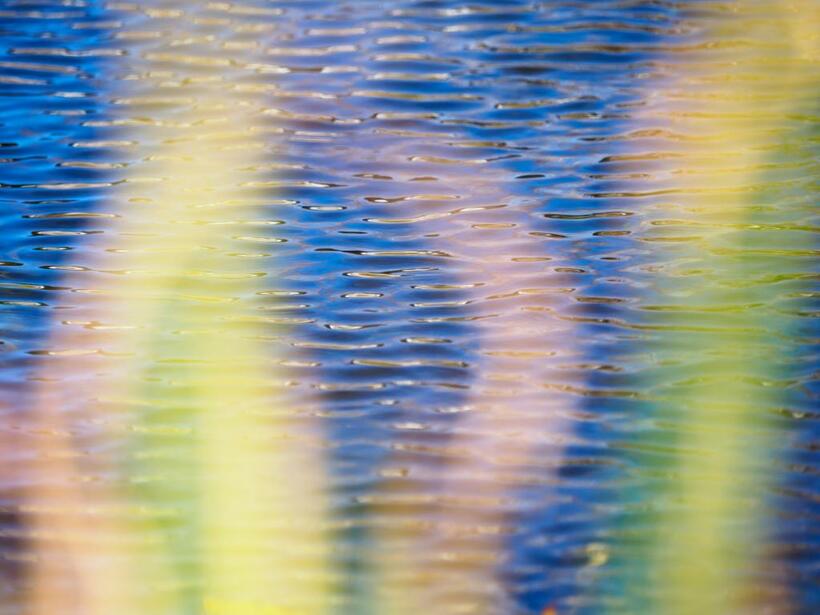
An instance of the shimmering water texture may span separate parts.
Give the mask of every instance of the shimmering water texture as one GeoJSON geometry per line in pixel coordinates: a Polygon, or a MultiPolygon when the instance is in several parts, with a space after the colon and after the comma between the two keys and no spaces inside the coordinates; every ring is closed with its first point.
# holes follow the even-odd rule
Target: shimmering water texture
{"type": "Polygon", "coordinates": [[[811,615],[820,612],[817,342],[817,184],[820,3],[815,0],[542,1],[528,0],[175,1],[0,0],[0,217],[3,233],[0,282],[0,615],[811,615]]]}

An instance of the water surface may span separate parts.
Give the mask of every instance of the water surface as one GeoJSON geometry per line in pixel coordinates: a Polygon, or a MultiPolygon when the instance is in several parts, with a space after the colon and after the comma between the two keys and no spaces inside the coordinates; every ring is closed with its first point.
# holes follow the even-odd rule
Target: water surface
{"type": "MultiPolygon", "coordinates": [[[[281,450],[291,450],[287,469],[270,473],[271,483],[305,482],[286,490],[318,531],[295,537],[276,531],[254,545],[259,557],[274,557],[284,542],[295,546],[293,583],[318,584],[324,601],[294,602],[295,612],[386,613],[599,613],[662,612],[681,598],[669,593],[667,556],[692,563],[684,542],[664,541],[666,528],[680,528],[682,537],[750,532],[756,549],[723,557],[738,545],[703,544],[704,559],[737,570],[738,583],[768,579],[757,601],[808,614],[818,611],[816,404],[816,48],[810,28],[782,29],[802,20],[772,3],[658,2],[413,1],[176,3],[29,2],[0,2],[0,197],[4,238],[0,278],[4,613],[23,613],[39,561],[62,561],[41,530],[60,526],[66,510],[45,505],[49,485],[141,483],[126,496],[134,508],[200,510],[203,501],[188,469],[194,450],[214,451],[204,475],[281,462],[281,450]],[[191,402],[190,390],[236,368],[251,363],[257,411],[291,448],[263,444],[236,461],[218,428],[201,436],[209,401],[191,402]],[[717,467],[736,468],[737,483],[755,485],[747,500],[725,499],[719,512],[697,504],[723,497],[702,492],[717,467]],[[42,476],[29,469],[62,446],[81,469],[42,476]],[[123,259],[117,250],[141,252],[147,245],[179,256],[123,259]],[[107,326],[118,319],[138,328],[139,345],[107,326]],[[125,424],[108,431],[114,392],[125,424]],[[32,417],[43,408],[62,425],[46,429],[32,417]],[[720,523],[685,525],[701,512],[720,523]],[[176,161],[206,161],[189,174],[176,161]],[[176,195],[188,182],[192,210],[176,195]]],[[[153,581],[147,594],[177,596],[156,609],[195,614],[208,603],[209,579],[193,516],[153,529],[176,545],[161,555],[180,583],[153,581]]],[[[49,581],[71,593],[70,561],[49,581]]],[[[235,502],[248,494],[226,480],[216,487],[235,502]]],[[[79,558],[94,545],[78,532],[79,558]]]]}

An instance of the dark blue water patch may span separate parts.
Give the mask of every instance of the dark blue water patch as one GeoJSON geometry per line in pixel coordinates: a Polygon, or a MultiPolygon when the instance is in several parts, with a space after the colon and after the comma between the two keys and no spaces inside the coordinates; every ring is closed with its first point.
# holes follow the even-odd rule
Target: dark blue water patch
{"type": "Polygon", "coordinates": [[[72,168],[64,162],[110,158],[110,151],[87,152],[73,146],[78,142],[100,139],[100,131],[87,123],[105,116],[107,102],[102,98],[104,70],[112,56],[99,50],[106,46],[108,31],[93,28],[108,17],[101,3],[92,2],[78,7],[41,7],[4,2],[2,72],[4,81],[0,95],[0,111],[4,133],[4,145],[0,150],[0,196],[3,204],[0,220],[7,237],[0,260],[21,263],[16,270],[7,264],[0,271],[0,308],[4,313],[4,345],[8,350],[0,358],[12,398],[21,401],[24,390],[17,386],[26,379],[32,361],[26,353],[33,347],[42,347],[51,329],[48,323],[64,273],[55,268],[63,263],[95,225],[86,220],[48,217],[64,211],[93,212],[100,206],[100,189],[92,185],[109,183],[116,174],[72,168]],[[79,184],[71,189],[61,189],[60,184],[79,184]]]}

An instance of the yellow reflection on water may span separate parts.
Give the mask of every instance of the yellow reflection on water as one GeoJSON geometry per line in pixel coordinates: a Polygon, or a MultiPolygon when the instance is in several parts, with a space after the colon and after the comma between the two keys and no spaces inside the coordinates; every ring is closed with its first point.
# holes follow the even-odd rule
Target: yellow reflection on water
{"type": "MultiPolygon", "coordinates": [[[[654,227],[644,235],[668,277],[664,293],[675,305],[659,306],[671,314],[700,314],[703,322],[696,325],[715,329],[696,350],[686,329],[663,334],[669,364],[683,366],[694,357],[695,370],[678,367],[678,376],[670,383],[651,383],[659,409],[677,408],[673,428],[680,434],[677,462],[663,473],[669,491],[646,562],[652,593],[651,613],[675,614],[791,612],[783,588],[784,579],[766,558],[768,499],[774,477],[774,418],[785,397],[783,376],[778,367],[789,354],[790,315],[768,308],[767,277],[788,272],[790,259],[810,253],[811,234],[800,232],[801,206],[787,191],[800,183],[806,143],[801,131],[810,125],[818,91],[818,3],[812,2],[731,2],[725,15],[692,21],[704,29],[707,43],[669,61],[670,83],[647,106],[647,126],[665,116],[668,130],[682,137],[668,174],[667,194],[652,214],[654,227]],[[774,350],[769,332],[773,329],[783,335],[774,350]]],[[[633,599],[624,612],[634,612],[648,588],[631,585],[625,591],[633,599]]]]}
{"type": "MultiPolygon", "coordinates": [[[[34,545],[28,611],[33,615],[172,614],[202,612],[217,615],[319,613],[327,609],[329,544],[324,511],[323,462],[312,441],[311,430],[293,410],[271,341],[275,326],[256,300],[276,273],[263,204],[271,198],[253,185],[265,144],[260,124],[261,104],[233,84],[243,67],[242,46],[229,60],[210,44],[208,10],[221,11],[218,5],[189,5],[192,16],[174,20],[174,31],[162,27],[163,7],[124,6],[139,15],[151,44],[136,43],[119,69],[129,74],[113,91],[128,129],[121,154],[129,160],[128,170],[104,210],[116,217],[79,249],[82,267],[66,279],[74,291],[72,301],[54,312],[61,322],[43,357],[35,422],[35,480],[27,495],[34,545]]],[[[251,22],[221,16],[220,31],[229,38],[251,22]]]]}

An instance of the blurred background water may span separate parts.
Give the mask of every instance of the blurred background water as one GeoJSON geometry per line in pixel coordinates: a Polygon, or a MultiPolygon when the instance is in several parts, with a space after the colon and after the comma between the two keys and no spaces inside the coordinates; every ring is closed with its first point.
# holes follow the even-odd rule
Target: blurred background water
{"type": "Polygon", "coordinates": [[[715,339],[761,358],[747,372],[755,433],[765,435],[757,461],[773,476],[753,503],[770,509],[765,576],[776,580],[790,613],[819,612],[816,340],[816,82],[806,77],[789,91],[780,82],[751,116],[769,138],[769,158],[739,190],[754,194],[742,221],[721,215],[722,192],[711,193],[716,209],[704,211],[701,188],[719,185],[704,170],[730,167],[712,131],[726,123],[680,119],[710,111],[711,84],[732,80],[735,50],[783,41],[753,39],[761,18],[744,15],[719,39],[708,28],[733,14],[735,4],[704,1],[371,0],[208,3],[1,0],[0,5],[0,194],[3,238],[0,265],[0,402],[3,415],[0,485],[3,613],[20,613],[24,572],[33,560],[24,497],[35,392],[55,355],[54,336],[102,276],[128,273],[106,271],[102,245],[125,179],[144,174],[150,130],[184,116],[198,105],[196,81],[219,73],[225,87],[252,100],[261,155],[237,180],[260,191],[249,228],[231,227],[227,257],[243,259],[259,284],[237,298],[246,311],[263,316],[271,379],[281,384],[293,415],[311,419],[327,473],[327,511],[333,531],[333,607],[341,613],[382,613],[372,599],[384,565],[379,544],[399,525],[414,540],[451,519],[477,538],[464,551],[488,553],[493,574],[481,577],[482,564],[419,559],[413,564],[459,578],[462,585],[432,589],[430,599],[444,605],[447,593],[480,594],[478,613],[662,612],[624,602],[630,583],[656,601],[665,588],[638,569],[650,558],[642,544],[657,540],[657,512],[674,505],[680,455],[697,426],[685,422],[675,401],[693,380],[714,373],[715,339]],[[128,99],[149,83],[156,98],[135,110],[128,99]],[[713,67],[690,82],[679,76],[705,64],[713,67]],[[733,328],[756,331],[753,342],[739,342],[733,328]],[[695,148],[703,155],[690,165],[675,163],[695,148]],[[485,459],[498,461],[503,470],[482,474],[485,459]],[[703,95],[697,104],[679,95],[686,90],[703,95]],[[490,499],[483,507],[468,498],[478,493],[490,499]],[[742,232],[757,229],[751,248],[742,232]]]}

